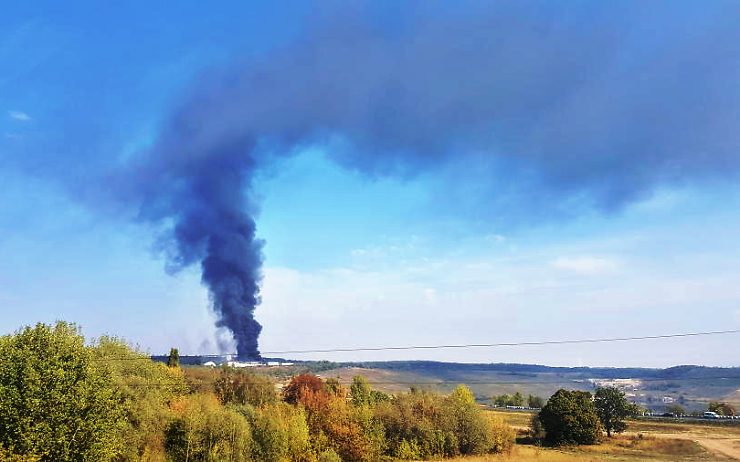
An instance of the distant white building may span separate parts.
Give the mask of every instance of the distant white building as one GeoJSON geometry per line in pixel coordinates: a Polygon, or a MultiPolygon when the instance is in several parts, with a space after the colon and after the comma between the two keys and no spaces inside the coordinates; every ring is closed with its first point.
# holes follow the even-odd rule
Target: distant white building
{"type": "Polygon", "coordinates": [[[611,379],[596,379],[592,378],[587,380],[594,386],[599,387],[615,387],[621,390],[626,391],[626,390],[635,391],[639,389],[642,383],[640,379],[623,378],[611,379]]]}
{"type": "Polygon", "coordinates": [[[262,363],[255,361],[242,362],[238,361],[227,361],[227,365],[231,367],[237,368],[256,367],[260,366],[263,364],[262,363]]]}
{"type": "Polygon", "coordinates": [[[212,361],[208,361],[203,364],[203,366],[207,367],[211,367],[213,368],[217,366],[217,364],[216,363],[212,361]]]}

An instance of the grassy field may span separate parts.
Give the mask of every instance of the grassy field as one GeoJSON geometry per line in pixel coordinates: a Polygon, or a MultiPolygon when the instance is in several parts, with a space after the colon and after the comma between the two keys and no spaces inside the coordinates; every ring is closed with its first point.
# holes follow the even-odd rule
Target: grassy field
{"type": "Polygon", "coordinates": [[[698,444],[690,441],[680,440],[670,440],[646,439],[638,440],[627,437],[614,438],[610,443],[592,446],[558,449],[519,445],[515,446],[510,454],[495,455],[454,459],[448,459],[448,461],[463,462],[527,462],[532,461],[553,462],[623,461],[627,462],[646,461],[713,461],[720,460],[705,450],[698,444]]]}
{"type": "MultiPolygon", "coordinates": [[[[646,460],[697,461],[740,460],[740,425],[723,425],[710,422],[664,422],[645,420],[628,421],[628,432],[606,440],[600,445],[555,449],[517,444],[511,454],[507,455],[462,459],[468,462],[499,461],[563,461],[631,461],[646,460]]],[[[523,434],[529,423],[532,412],[487,411],[499,417],[523,434]]]]}
{"type": "MultiPolygon", "coordinates": [[[[628,421],[628,431],[635,433],[642,433],[649,434],[653,433],[668,434],[687,434],[701,436],[708,436],[740,438],[740,424],[732,424],[728,421],[708,421],[682,422],[671,420],[663,422],[655,420],[646,420],[638,419],[628,421]]],[[[504,422],[518,429],[523,428],[528,426],[533,413],[528,411],[513,411],[489,410],[488,412],[504,420],[504,422]]]]}

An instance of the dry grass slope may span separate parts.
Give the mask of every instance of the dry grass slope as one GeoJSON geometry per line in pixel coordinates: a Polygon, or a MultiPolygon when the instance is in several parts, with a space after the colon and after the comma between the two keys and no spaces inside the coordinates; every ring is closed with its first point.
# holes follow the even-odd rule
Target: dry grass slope
{"type": "Polygon", "coordinates": [[[453,459],[449,462],[576,462],[609,461],[631,462],[644,461],[658,461],[695,462],[712,461],[719,460],[696,443],[686,440],[652,439],[642,439],[638,441],[628,437],[616,439],[605,444],[575,448],[542,448],[531,446],[516,446],[509,454],[453,459]]]}

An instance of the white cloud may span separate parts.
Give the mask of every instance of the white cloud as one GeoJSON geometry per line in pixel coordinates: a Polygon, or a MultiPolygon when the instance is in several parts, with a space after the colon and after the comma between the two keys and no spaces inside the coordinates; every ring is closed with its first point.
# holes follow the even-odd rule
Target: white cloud
{"type": "Polygon", "coordinates": [[[551,266],[558,269],[569,271],[585,275],[594,275],[612,272],[617,269],[618,264],[614,261],[606,258],[583,256],[579,257],[560,257],[550,262],[551,266]]]}
{"type": "Polygon", "coordinates": [[[8,115],[13,119],[18,121],[25,122],[31,121],[32,119],[27,113],[20,111],[8,111],[8,115]]]}

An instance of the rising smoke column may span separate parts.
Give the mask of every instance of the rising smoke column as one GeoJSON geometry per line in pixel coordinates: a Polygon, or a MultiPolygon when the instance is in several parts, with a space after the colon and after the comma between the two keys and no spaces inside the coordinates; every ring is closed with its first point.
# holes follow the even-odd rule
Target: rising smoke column
{"type": "Polygon", "coordinates": [[[168,230],[160,242],[168,257],[168,269],[175,271],[195,263],[200,264],[202,282],[208,289],[212,307],[217,317],[216,327],[228,329],[233,335],[239,358],[259,359],[258,337],[262,328],[253,315],[259,300],[259,282],[261,278],[262,242],[256,238],[254,210],[247,197],[254,165],[250,154],[255,144],[248,139],[223,139],[215,145],[203,144],[203,131],[180,120],[172,124],[153,151],[157,161],[138,171],[140,189],[144,192],[142,218],[151,221],[165,222],[168,230]]]}
{"type": "MultiPolygon", "coordinates": [[[[736,178],[739,169],[740,97],[736,84],[740,79],[740,16],[732,3],[716,2],[712,8],[624,2],[617,6],[586,2],[569,9],[535,1],[468,4],[464,10],[408,13],[396,28],[372,20],[379,17],[359,8],[322,18],[292,45],[225,70],[211,72],[195,82],[167,122],[135,175],[142,219],[169,226],[161,241],[173,269],[199,263],[220,325],[232,331],[240,357],[258,358],[257,338],[261,328],[253,317],[259,294],[262,243],[255,236],[255,209],[251,188],[255,171],[276,156],[284,156],[304,146],[319,145],[341,164],[368,174],[407,174],[454,164],[463,166],[459,182],[477,180],[491,187],[517,172],[484,167],[488,160],[504,160],[528,173],[526,188],[544,204],[575,203],[585,197],[587,207],[611,211],[650,193],[656,186],[719,178],[736,178]]],[[[485,209],[492,197],[480,196],[480,209],[485,209]]]]}

